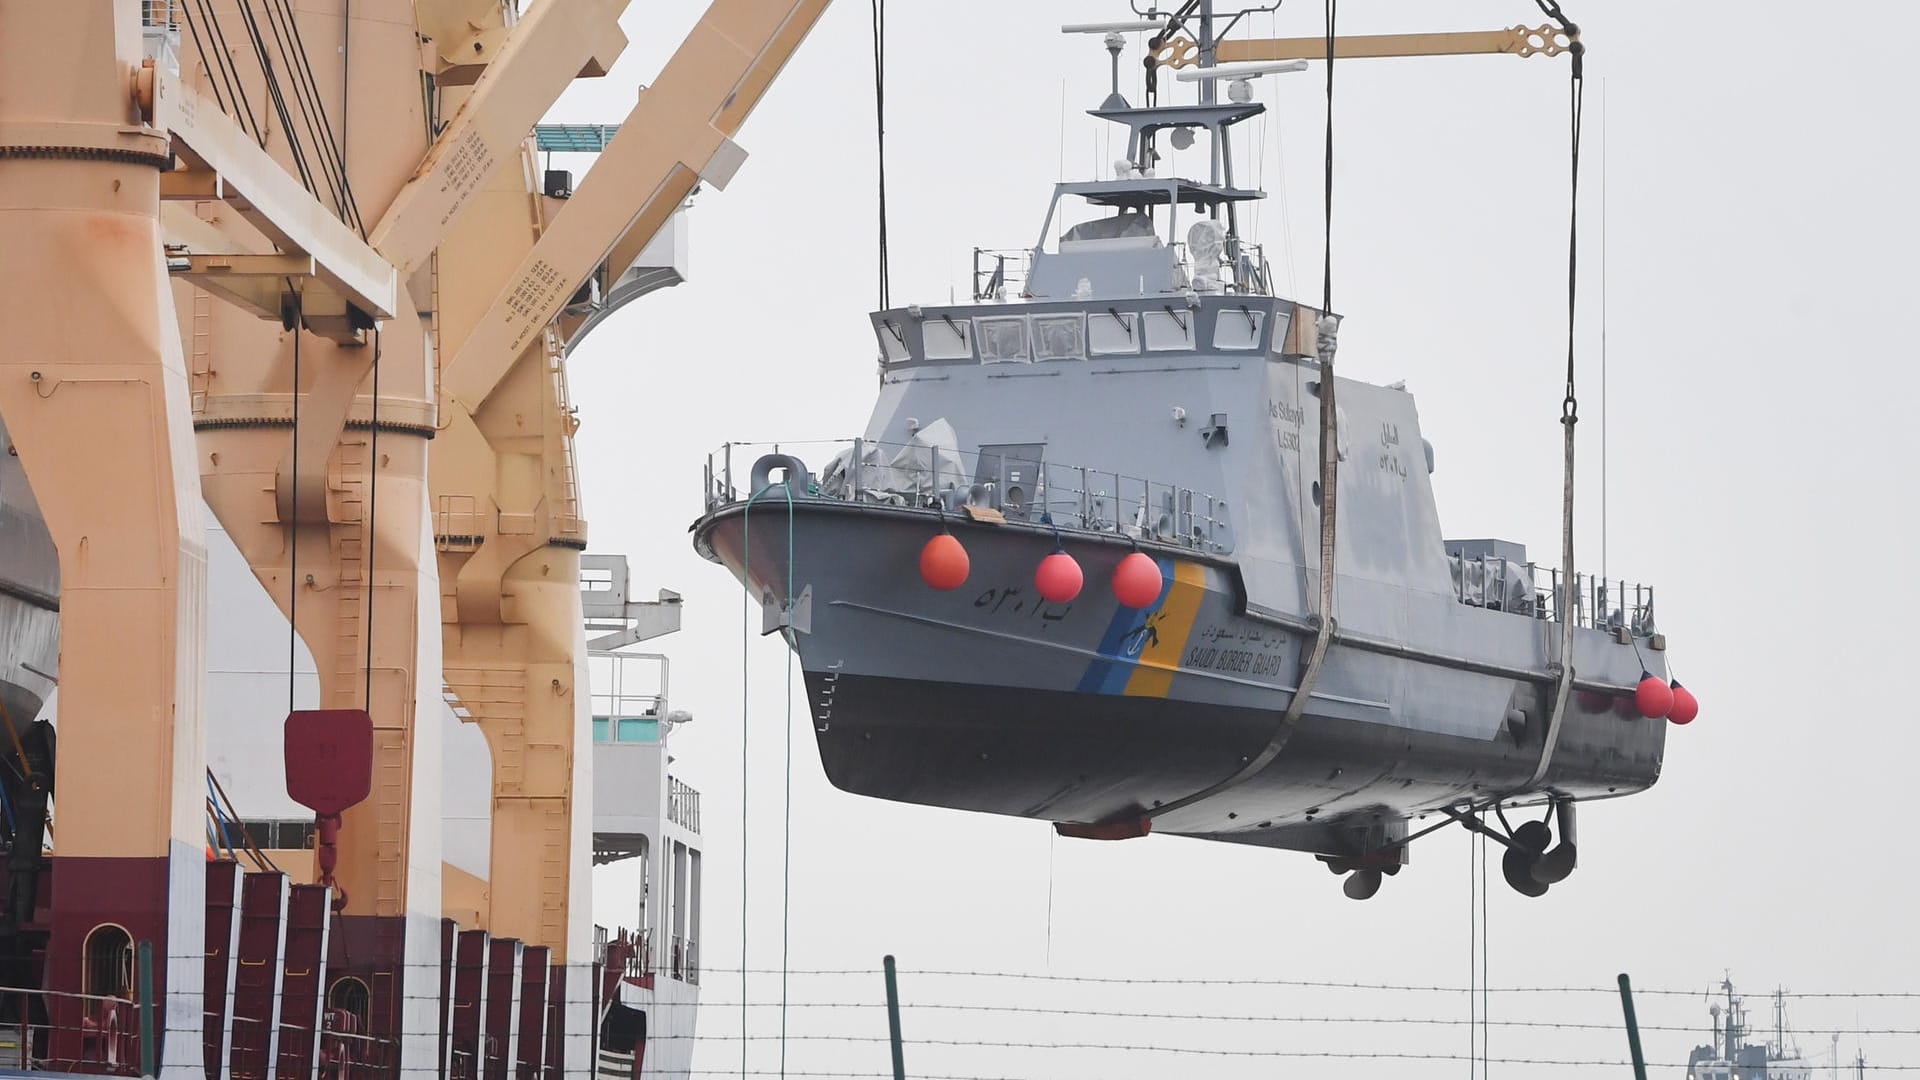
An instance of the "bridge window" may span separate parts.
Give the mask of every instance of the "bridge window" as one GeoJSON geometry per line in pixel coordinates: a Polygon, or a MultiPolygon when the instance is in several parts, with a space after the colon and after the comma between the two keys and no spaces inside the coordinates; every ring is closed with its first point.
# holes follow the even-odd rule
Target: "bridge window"
{"type": "Polygon", "coordinates": [[[1038,360],[1085,359],[1084,319],[1080,314],[1060,315],[1035,316],[1033,320],[1034,358],[1038,360]]]}
{"type": "Polygon", "coordinates": [[[1137,354],[1140,349],[1136,313],[1105,312],[1092,314],[1088,326],[1088,340],[1092,355],[1137,354]]]}
{"type": "Polygon", "coordinates": [[[1025,362],[1029,360],[1025,319],[1018,317],[984,318],[976,320],[981,357],[984,362],[1025,362]]]}
{"type": "Polygon", "coordinates": [[[905,329],[892,319],[882,319],[877,327],[877,335],[884,359],[888,364],[901,362],[910,358],[910,353],[905,342],[905,329]]]}
{"type": "Polygon", "coordinates": [[[1192,310],[1168,306],[1165,310],[1145,312],[1145,343],[1148,351],[1192,351],[1194,347],[1193,323],[1195,314],[1192,310]]]}
{"type": "Polygon", "coordinates": [[[970,323],[964,319],[957,320],[943,315],[927,318],[922,325],[925,355],[930,360],[968,360],[973,358],[970,323]]]}
{"type": "Polygon", "coordinates": [[[1261,341],[1264,313],[1255,311],[1232,308],[1222,308],[1217,315],[1213,345],[1218,350],[1245,350],[1257,348],[1261,341]]]}

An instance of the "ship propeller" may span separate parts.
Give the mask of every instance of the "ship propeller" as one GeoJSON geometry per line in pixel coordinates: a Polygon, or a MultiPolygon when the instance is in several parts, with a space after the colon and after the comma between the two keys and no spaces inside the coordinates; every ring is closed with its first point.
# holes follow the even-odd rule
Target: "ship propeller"
{"type": "Polygon", "coordinates": [[[1372,898],[1380,889],[1383,879],[1382,871],[1375,869],[1359,869],[1348,875],[1342,886],[1344,894],[1350,899],[1365,900],[1372,898]]]}
{"type": "Polygon", "coordinates": [[[1540,856],[1536,854],[1530,854],[1520,846],[1508,847],[1502,859],[1503,874],[1508,884],[1516,891],[1526,896],[1537,897],[1546,893],[1549,885],[1534,878],[1533,869],[1540,856]]]}

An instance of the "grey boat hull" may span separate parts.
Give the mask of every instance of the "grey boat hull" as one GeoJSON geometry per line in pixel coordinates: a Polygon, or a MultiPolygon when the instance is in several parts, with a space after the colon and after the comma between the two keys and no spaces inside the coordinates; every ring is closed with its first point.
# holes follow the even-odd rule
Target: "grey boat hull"
{"type": "Polygon", "coordinates": [[[1046,527],[947,522],[970,553],[971,575],[953,592],[933,591],[918,577],[918,552],[943,523],[931,511],[799,497],[789,509],[778,489],[751,506],[722,505],[695,525],[696,546],[778,611],[791,591],[801,598],[794,642],[806,679],[823,767],[843,790],[892,800],[1064,822],[1099,823],[1153,815],[1153,830],[1349,856],[1403,832],[1409,818],[1502,795],[1601,798],[1643,790],[1658,778],[1666,723],[1638,716],[1630,697],[1642,661],[1608,632],[1576,630],[1577,685],[1544,778],[1531,784],[1545,740],[1559,630],[1551,621],[1461,605],[1442,595],[1406,624],[1435,627],[1431,640],[1350,638],[1336,645],[1298,725],[1270,764],[1242,783],[1168,813],[1154,811],[1232,776],[1274,739],[1312,642],[1309,626],[1247,616],[1235,563],[1168,545],[1139,544],[1160,563],[1168,583],[1157,603],[1138,611],[1120,606],[1107,585],[1112,569],[1135,545],[1120,536],[1068,532],[1058,540],[1086,571],[1083,592],[1068,605],[1039,599],[1032,570],[1057,542],[1046,527]]]}

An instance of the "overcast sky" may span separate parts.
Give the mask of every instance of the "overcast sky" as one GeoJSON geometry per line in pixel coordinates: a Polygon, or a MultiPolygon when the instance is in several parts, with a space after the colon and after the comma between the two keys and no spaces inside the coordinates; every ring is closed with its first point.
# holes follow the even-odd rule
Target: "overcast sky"
{"type": "MultiPolygon", "coordinates": [[[[1911,51],[1920,17],[1910,5],[1857,6],[1844,26],[1803,5],[1566,1],[1590,48],[1582,249],[1580,565],[1618,577],[1654,585],[1675,671],[1701,698],[1701,719],[1671,733],[1662,781],[1651,791],[1582,814],[1580,871],[1538,901],[1511,894],[1491,869],[1489,968],[1495,986],[1607,986],[1624,970],[1645,988],[1699,992],[1640,1001],[1646,1035],[1651,1060],[1676,1063],[1705,1036],[1705,992],[1727,970],[1750,993],[1920,989],[1907,798],[1916,758],[1913,451],[1903,429],[1920,380],[1905,316],[1916,288],[1911,51]],[[1601,405],[1601,251],[1608,273],[1608,407],[1601,405]],[[1608,521],[1599,513],[1605,430],[1608,521]]],[[[777,638],[745,640],[739,585],[689,547],[705,455],[725,441],[848,437],[863,428],[874,394],[875,148],[867,3],[832,7],[738,138],[751,155],[728,190],[703,192],[691,216],[692,281],[634,305],[600,329],[570,361],[593,549],[632,555],[639,587],[685,594],[685,630],[659,644],[673,657],[674,704],[698,718],[675,735],[678,773],[703,792],[707,877],[702,959],[710,969],[739,968],[743,685],[751,776],[750,968],[780,967],[785,736],[792,734],[790,964],[797,969],[869,969],[896,953],[907,1001],[1101,1010],[1465,1020],[1464,994],[966,980],[914,973],[947,969],[1140,979],[1298,979],[1463,987],[1469,980],[1469,844],[1452,829],[1417,844],[1409,868],[1362,905],[1309,856],[1162,837],[1111,844],[1053,839],[1047,824],[896,805],[834,791],[823,778],[801,692],[777,638]]],[[[1567,60],[1480,58],[1350,62],[1337,68],[1334,289],[1347,376],[1409,383],[1437,455],[1436,492],[1446,533],[1557,544],[1565,273],[1567,60]]],[[[1108,77],[1098,37],[1060,37],[1059,22],[1125,17],[1124,3],[921,2],[890,5],[888,165],[894,300],[937,302],[964,288],[968,249],[1030,244],[1053,179],[1091,177],[1111,158],[1091,117],[1108,77]]],[[[1006,1042],[1136,1043],[1222,1049],[1465,1054],[1462,1025],[1223,1023],[909,1009],[907,1037],[981,1044],[911,1046],[910,1075],[1111,1077],[1319,1075],[1336,1062],[989,1046],[1006,1042]]],[[[1311,72],[1256,81],[1270,118],[1240,146],[1240,173],[1273,194],[1255,222],[1289,295],[1320,295],[1322,69],[1311,72]]],[[[615,123],[698,14],[696,2],[634,4],[628,52],[608,78],[575,86],[550,119],[615,123]]],[[[1525,0],[1343,4],[1343,31],[1474,30],[1542,20],[1525,0]]],[[[1619,1032],[1495,1027],[1493,1057],[1620,1060],[1619,1032]]],[[[1912,1001],[1809,999],[1792,1004],[1800,1028],[1918,1028],[1912,1001]]],[[[699,1067],[738,1068],[738,978],[708,975],[699,1067]]],[[[1494,1019],[1616,1023],[1612,996],[1494,994],[1494,1019]]],[[[800,1040],[787,1053],[792,1070],[884,1071],[885,1044],[800,1040]]],[[[885,1035],[878,1010],[793,1009],[793,1033],[885,1035]]],[[[880,1001],[880,977],[793,976],[795,1002],[880,1001]]],[[[1356,1077],[1460,1077],[1465,1062],[1356,1062],[1338,1067],[1356,1077]]],[[[1854,1036],[1872,1063],[1920,1065],[1920,1036],[1854,1036]]],[[[1250,18],[1255,32],[1321,33],[1318,4],[1250,18]]],[[[599,922],[619,924],[632,881],[601,870],[599,922]]],[[[1496,1064],[1505,1075],[1586,1076],[1619,1070],[1496,1064]]],[[[778,1009],[754,1008],[753,1036],[777,1033],[778,1009]]],[[[779,977],[759,976],[748,1001],[777,1001],[779,977]]],[[[775,1043],[755,1040],[754,1069],[777,1068],[775,1043]]]]}

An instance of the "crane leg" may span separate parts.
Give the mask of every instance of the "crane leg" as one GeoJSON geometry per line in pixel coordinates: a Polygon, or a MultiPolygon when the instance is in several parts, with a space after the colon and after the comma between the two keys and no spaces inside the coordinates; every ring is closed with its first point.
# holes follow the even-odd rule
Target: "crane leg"
{"type": "MultiPolygon", "coordinates": [[[[159,173],[167,164],[166,140],[136,129],[128,87],[141,58],[137,5],[92,3],[93,17],[76,18],[69,5],[0,1],[0,248],[13,272],[0,295],[0,413],[57,550],[61,582],[57,853],[50,865],[59,900],[46,919],[44,986],[53,991],[129,993],[114,965],[89,965],[88,955],[120,956],[151,941],[169,1028],[199,1028],[203,966],[173,959],[201,955],[204,939],[202,668],[205,636],[206,554],[194,466],[186,377],[160,250],[159,173]]],[[[50,997],[55,1058],[79,1059],[81,1002],[50,997]]],[[[202,1076],[200,1039],[167,1040],[161,1076],[202,1076]]]]}

